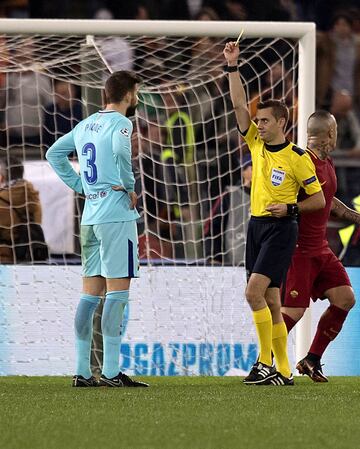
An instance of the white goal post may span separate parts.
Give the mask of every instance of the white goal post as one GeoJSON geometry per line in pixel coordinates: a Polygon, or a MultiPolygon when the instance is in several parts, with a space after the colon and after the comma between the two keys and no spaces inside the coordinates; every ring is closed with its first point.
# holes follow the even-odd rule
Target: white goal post
{"type": "MultiPolygon", "coordinates": [[[[136,36],[169,36],[178,37],[189,36],[196,37],[231,38],[235,40],[242,29],[246,39],[267,38],[281,38],[298,41],[297,84],[297,144],[304,149],[306,145],[306,127],[307,119],[315,108],[315,24],[311,23],[283,22],[215,22],[193,21],[160,21],[74,20],[27,19],[23,20],[11,19],[0,19],[0,35],[8,36],[15,35],[51,35],[66,36],[70,34],[85,37],[86,44],[91,44],[93,36],[136,36]]],[[[296,339],[296,359],[298,360],[305,355],[310,344],[311,332],[311,317],[309,312],[297,326],[296,339]]],[[[202,270],[202,267],[189,267],[194,270],[202,270]]]]}

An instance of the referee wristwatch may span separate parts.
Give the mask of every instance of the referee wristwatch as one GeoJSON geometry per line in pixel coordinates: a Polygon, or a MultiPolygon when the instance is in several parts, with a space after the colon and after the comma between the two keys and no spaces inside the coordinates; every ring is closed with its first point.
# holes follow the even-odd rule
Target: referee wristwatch
{"type": "Polygon", "coordinates": [[[231,73],[238,72],[239,70],[239,69],[238,65],[231,66],[227,65],[225,66],[224,67],[224,71],[227,73],[231,73]]]}
{"type": "Polygon", "coordinates": [[[298,215],[299,213],[299,208],[297,204],[295,203],[291,204],[287,204],[287,215],[290,216],[294,217],[298,215]]]}

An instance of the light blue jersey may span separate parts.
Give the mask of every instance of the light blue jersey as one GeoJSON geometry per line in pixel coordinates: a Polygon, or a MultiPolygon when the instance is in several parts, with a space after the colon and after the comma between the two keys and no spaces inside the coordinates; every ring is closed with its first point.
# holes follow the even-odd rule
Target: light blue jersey
{"type": "Polygon", "coordinates": [[[58,176],[71,188],[80,193],[84,193],[86,198],[81,224],[86,225],[136,220],[139,216],[137,209],[130,210],[130,202],[127,192],[133,192],[135,181],[132,169],[131,158],[131,136],[133,127],[131,121],[119,112],[110,110],[104,110],[90,116],[79,123],[72,131],[58,139],[47,151],[46,157],[58,176]],[[74,171],[68,159],[68,155],[72,153],[76,149],[80,166],[80,176],[74,171]],[[122,185],[126,192],[112,190],[112,186],[122,185]]]}

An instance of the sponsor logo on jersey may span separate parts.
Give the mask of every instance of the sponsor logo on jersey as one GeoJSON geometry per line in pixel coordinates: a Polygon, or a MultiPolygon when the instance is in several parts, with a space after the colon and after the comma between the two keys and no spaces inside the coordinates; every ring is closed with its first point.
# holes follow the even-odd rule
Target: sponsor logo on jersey
{"type": "Polygon", "coordinates": [[[285,178],[286,173],[282,170],[280,170],[273,168],[272,171],[271,175],[271,179],[272,185],[277,186],[281,185],[283,182],[285,178]]]}
{"type": "Polygon", "coordinates": [[[120,133],[127,137],[129,137],[129,135],[130,133],[128,128],[122,128],[120,131],[120,133]]]}
{"type": "Polygon", "coordinates": [[[304,181],[304,185],[308,185],[316,181],[317,177],[316,179],[316,176],[313,176],[309,178],[304,181]]]}
{"type": "Polygon", "coordinates": [[[296,298],[299,294],[296,290],[292,290],[290,293],[290,295],[292,298],[296,298]]]}
{"type": "Polygon", "coordinates": [[[107,192],[105,191],[101,191],[96,193],[91,194],[87,194],[86,197],[87,200],[94,200],[99,198],[103,198],[107,196],[107,192]]]}

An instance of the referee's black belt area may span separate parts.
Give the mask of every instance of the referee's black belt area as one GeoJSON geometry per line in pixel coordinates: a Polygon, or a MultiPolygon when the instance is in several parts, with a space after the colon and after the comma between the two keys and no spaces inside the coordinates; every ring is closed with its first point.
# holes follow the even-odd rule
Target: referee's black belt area
{"type": "Polygon", "coordinates": [[[250,218],[253,222],[254,221],[265,223],[278,223],[279,221],[284,222],[286,221],[291,222],[295,222],[297,221],[296,217],[290,216],[286,216],[278,218],[279,217],[265,216],[252,216],[252,214],[250,218]]]}

